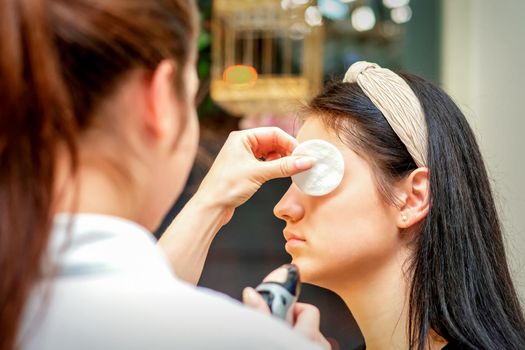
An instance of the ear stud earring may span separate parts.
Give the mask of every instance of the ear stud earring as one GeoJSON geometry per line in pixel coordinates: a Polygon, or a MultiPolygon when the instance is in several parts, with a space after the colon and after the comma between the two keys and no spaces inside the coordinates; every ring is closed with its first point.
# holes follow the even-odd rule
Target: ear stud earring
{"type": "Polygon", "coordinates": [[[404,223],[405,222],[408,220],[408,217],[404,214],[401,215],[401,219],[404,223]]]}

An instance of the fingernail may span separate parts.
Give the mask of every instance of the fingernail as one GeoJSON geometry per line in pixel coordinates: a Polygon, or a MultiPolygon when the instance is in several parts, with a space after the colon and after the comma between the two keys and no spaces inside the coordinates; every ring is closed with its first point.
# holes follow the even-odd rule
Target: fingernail
{"type": "Polygon", "coordinates": [[[254,294],[257,293],[254,289],[250,287],[246,287],[243,291],[243,300],[246,305],[253,306],[257,306],[257,296],[254,294]]]}
{"type": "Polygon", "coordinates": [[[311,167],[315,164],[316,160],[315,158],[307,156],[303,156],[305,157],[300,157],[295,160],[295,166],[299,169],[307,169],[311,167]]]}

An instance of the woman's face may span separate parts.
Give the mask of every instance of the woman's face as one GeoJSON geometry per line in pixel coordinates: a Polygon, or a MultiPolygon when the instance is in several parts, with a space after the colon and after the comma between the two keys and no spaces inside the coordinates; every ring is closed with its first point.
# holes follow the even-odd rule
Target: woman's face
{"type": "Polygon", "coordinates": [[[342,281],[355,282],[381,268],[398,253],[401,246],[396,219],[399,212],[395,207],[388,204],[383,200],[377,188],[371,168],[365,160],[341,142],[334,132],[326,128],[319,118],[311,117],[302,125],[297,137],[299,142],[314,139],[322,139],[331,143],[341,151],[345,162],[345,173],[342,181],[338,188],[327,195],[317,197],[306,195],[293,183],[273,211],[276,216],[286,221],[284,235],[287,241],[285,248],[301,271],[302,279],[306,282],[332,289],[342,281]]]}

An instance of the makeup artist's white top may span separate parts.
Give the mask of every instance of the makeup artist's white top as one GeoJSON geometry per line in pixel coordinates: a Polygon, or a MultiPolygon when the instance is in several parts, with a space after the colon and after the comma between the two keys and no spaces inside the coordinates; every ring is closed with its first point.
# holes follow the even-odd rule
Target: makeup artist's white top
{"type": "Polygon", "coordinates": [[[36,287],[28,303],[19,337],[23,349],[53,350],[64,349],[239,349],[316,349],[318,348],[292,331],[285,323],[248,309],[229,297],[184,283],[172,274],[166,258],[156,245],[152,234],[137,224],[116,217],[88,214],[80,214],[73,217],[73,225],[68,229],[71,216],[57,215],[51,238],[49,259],[43,262],[45,275],[56,275],[54,279],[45,280],[36,287]],[[54,273],[53,266],[58,266],[54,273]]]}

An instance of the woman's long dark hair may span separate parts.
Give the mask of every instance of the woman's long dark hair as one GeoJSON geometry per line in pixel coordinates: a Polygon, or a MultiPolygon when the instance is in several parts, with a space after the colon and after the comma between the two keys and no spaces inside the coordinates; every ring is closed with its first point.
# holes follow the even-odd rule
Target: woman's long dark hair
{"type": "MultiPolygon", "coordinates": [[[[508,269],[501,229],[484,163],[473,133],[461,111],[444,91],[431,83],[414,75],[400,74],[408,83],[419,99],[425,112],[429,137],[428,160],[430,172],[430,210],[413,242],[414,254],[411,263],[411,277],[408,332],[410,349],[427,350],[428,336],[433,332],[452,342],[458,342],[471,349],[525,349],[525,323],[522,310],[508,269]]],[[[396,204],[390,190],[393,183],[409,174],[416,166],[410,155],[385,118],[356,83],[337,82],[330,85],[308,105],[308,115],[318,115],[350,147],[370,161],[379,187],[386,200],[396,204]]]]}
{"type": "Polygon", "coordinates": [[[153,71],[163,59],[172,59],[176,65],[175,82],[178,92],[185,92],[182,74],[194,49],[194,40],[196,33],[196,9],[192,0],[0,0],[0,7],[0,349],[13,349],[16,344],[16,336],[25,302],[33,285],[39,277],[41,257],[46,248],[54,210],[56,171],[59,149],[69,155],[72,175],[76,172],[79,134],[89,127],[98,104],[111,93],[125,75],[135,67],[153,71]]]}

